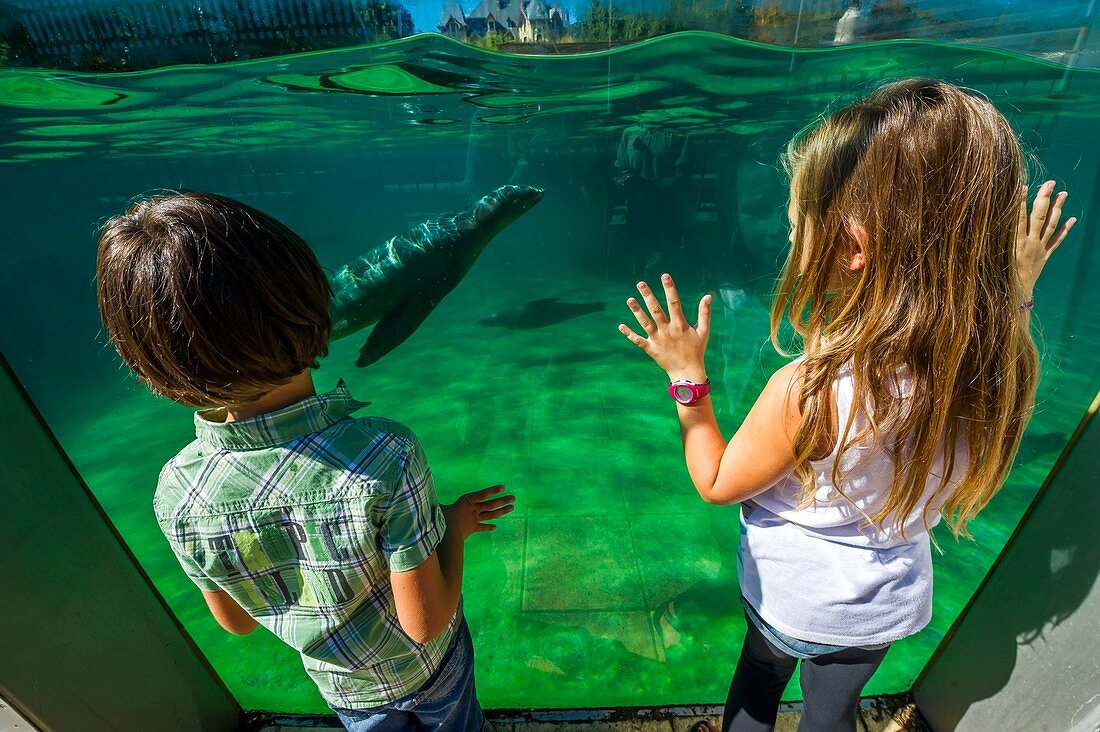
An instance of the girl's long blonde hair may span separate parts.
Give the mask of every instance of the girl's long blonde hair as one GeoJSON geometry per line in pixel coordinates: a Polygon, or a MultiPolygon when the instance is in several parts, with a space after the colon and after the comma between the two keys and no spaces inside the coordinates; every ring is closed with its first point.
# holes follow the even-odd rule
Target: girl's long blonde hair
{"type": "MultiPolygon", "coordinates": [[[[771,315],[772,340],[781,351],[777,332],[784,315],[802,337],[806,357],[801,374],[801,420],[795,438],[796,470],[806,503],[813,501],[814,475],[808,460],[828,453],[835,439],[843,449],[883,435],[896,467],[887,500],[869,521],[899,527],[921,505],[939,505],[953,533],[967,535],[966,524],[990,501],[1008,473],[1033,406],[1039,358],[1024,314],[1015,258],[1015,234],[1025,169],[1022,149],[1008,121],[983,96],[937,80],[911,79],[886,84],[864,99],[834,113],[790,142],[785,161],[792,180],[794,241],[783,271],[771,315]],[[831,386],[844,364],[851,367],[854,383],[853,411],[845,424],[835,424],[831,386]],[[859,228],[865,231],[865,267],[855,272],[848,267],[859,228]],[[942,449],[944,471],[929,503],[925,484],[942,449]],[[912,388],[910,397],[898,392],[898,373],[906,369],[912,388]],[[853,435],[853,421],[860,404],[868,425],[853,435]],[[953,444],[966,446],[967,464],[957,466],[953,444]]],[[[831,478],[842,494],[839,458],[831,478]]]]}

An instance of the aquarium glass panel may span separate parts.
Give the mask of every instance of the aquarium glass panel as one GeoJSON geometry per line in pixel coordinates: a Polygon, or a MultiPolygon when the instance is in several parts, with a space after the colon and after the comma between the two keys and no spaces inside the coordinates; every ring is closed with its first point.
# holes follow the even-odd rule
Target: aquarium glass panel
{"type": "MultiPolygon", "coordinates": [[[[737,582],[738,509],[703,504],[687,477],[672,403],[662,373],[617,332],[636,279],[672,272],[690,303],[707,291],[716,294],[708,364],[721,426],[730,436],[770,374],[785,362],[768,343],[768,296],[787,249],[786,185],[778,157],[791,135],[823,113],[863,95],[884,79],[926,74],[981,90],[1009,117],[1034,156],[1032,182],[1054,177],[1071,195],[1066,213],[1082,219],[1037,288],[1034,324],[1044,363],[1037,408],[1008,484],[973,525],[973,542],[939,533],[934,618],[926,630],[897,644],[867,688],[869,694],[906,692],[995,559],[1097,391],[1100,296],[1096,228],[1100,77],[1088,64],[960,43],[929,19],[916,40],[832,45],[816,24],[813,48],[795,49],[740,40],[737,31],[676,33],[587,54],[508,55],[437,35],[296,53],[265,53],[295,22],[273,3],[240,2],[237,16],[184,15],[174,3],[5,5],[8,20],[33,16],[42,28],[20,42],[61,41],[78,7],[89,39],[128,12],[130,59],[151,31],[139,11],[175,27],[145,71],[64,71],[31,67],[0,70],[4,266],[0,271],[0,348],[67,454],[177,618],[245,710],[327,711],[295,653],[263,630],[242,638],[221,631],[175,560],[154,519],[151,501],[159,470],[193,435],[191,410],[149,395],[122,365],[102,334],[94,296],[96,227],[143,191],[189,189],[228,194],[277,217],[307,239],[330,271],[438,214],[462,209],[493,189],[509,183],[545,188],[545,199],[497,234],[460,282],[405,342],[368,367],[355,366],[366,332],[337,340],[316,375],[320,390],[344,380],[369,413],[401,421],[421,436],[442,499],[501,482],[518,496],[517,512],[468,542],[464,602],[476,644],[479,693],[488,708],[558,708],[722,702],[745,629],[737,582]],[[170,65],[208,39],[185,23],[213,23],[227,35],[248,10],[257,53],[203,58],[204,65],[170,65]],[[650,173],[630,161],[646,153],[650,173]]],[[[319,32],[365,21],[342,5],[295,3],[319,32]]],[[[408,6],[415,27],[423,31],[440,14],[408,6]]],[[[635,9],[640,13],[702,12],[683,3],[635,9]]],[[[799,3],[751,6],[753,12],[791,13],[799,3]]]]}

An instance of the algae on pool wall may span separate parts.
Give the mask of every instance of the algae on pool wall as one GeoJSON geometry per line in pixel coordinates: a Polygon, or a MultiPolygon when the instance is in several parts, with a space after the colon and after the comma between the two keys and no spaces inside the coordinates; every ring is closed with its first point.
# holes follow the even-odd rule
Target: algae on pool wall
{"type": "Polygon", "coordinates": [[[295,654],[263,630],[243,639],[221,631],[180,569],[153,520],[151,498],[160,466],[193,436],[189,410],[152,397],[124,371],[100,332],[94,294],[95,226],[143,190],[186,187],[231,195],[276,216],[303,236],[332,270],[383,239],[507,183],[544,187],[546,199],[492,241],[461,283],[405,342],[368,369],[355,368],[359,339],[338,340],[316,376],[321,390],[343,378],[370,410],[413,427],[425,445],[443,499],[500,481],[518,496],[517,512],[469,543],[464,598],[477,649],[479,693],[488,707],[571,707],[718,702],[724,698],[743,631],[736,576],[737,508],[704,505],[687,479],[674,414],[659,372],[616,333],[635,279],[669,270],[691,299],[708,290],[719,294],[708,360],[723,429],[730,435],[768,374],[783,362],[767,344],[767,297],[787,246],[786,191],[777,156],[791,135],[824,111],[865,94],[878,80],[924,73],[984,91],[1009,117],[1050,176],[1071,193],[1069,212],[1083,221],[1040,281],[1036,321],[1045,362],[1038,407],[1009,483],[973,526],[975,543],[940,537],[933,624],[895,646],[866,692],[906,691],[995,558],[1097,388],[1097,257],[1091,248],[1097,153],[1089,143],[1100,129],[1100,76],[1002,52],[910,42],[795,52],[691,32],[587,57],[532,58],[490,54],[434,36],[380,46],[201,68],[171,68],[129,75],[0,74],[6,233],[0,347],[69,455],[167,602],[244,708],[296,712],[326,711],[295,654]]]}

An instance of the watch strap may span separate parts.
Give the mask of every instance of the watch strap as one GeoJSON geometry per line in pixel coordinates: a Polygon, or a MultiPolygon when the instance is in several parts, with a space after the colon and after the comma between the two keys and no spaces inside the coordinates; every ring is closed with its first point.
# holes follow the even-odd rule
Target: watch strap
{"type": "Polygon", "coordinates": [[[670,396],[678,403],[687,406],[694,404],[710,393],[710,381],[709,377],[704,383],[697,383],[686,380],[679,380],[670,382],[668,387],[670,396]],[[678,397],[677,392],[683,387],[687,387],[691,394],[690,399],[685,401],[678,397]]]}

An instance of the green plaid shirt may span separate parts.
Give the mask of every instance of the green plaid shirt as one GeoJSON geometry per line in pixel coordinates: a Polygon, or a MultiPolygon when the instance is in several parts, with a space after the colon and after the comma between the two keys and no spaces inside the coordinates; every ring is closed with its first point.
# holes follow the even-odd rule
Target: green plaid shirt
{"type": "Polygon", "coordinates": [[[422,447],[410,429],[386,419],[348,416],[366,404],[353,400],[342,381],[334,390],[267,414],[236,422],[224,422],[224,410],[196,413],[196,438],[163,468],[153,502],[158,522],[187,575],[204,591],[224,590],[261,624],[301,653],[305,667],[331,706],[369,709],[415,692],[438,667],[459,620],[459,610],[445,632],[425,645],[418,644],[401,631],[388,573],[411,570],[427,559],[442,539],[446,524],[422,447]]]}

